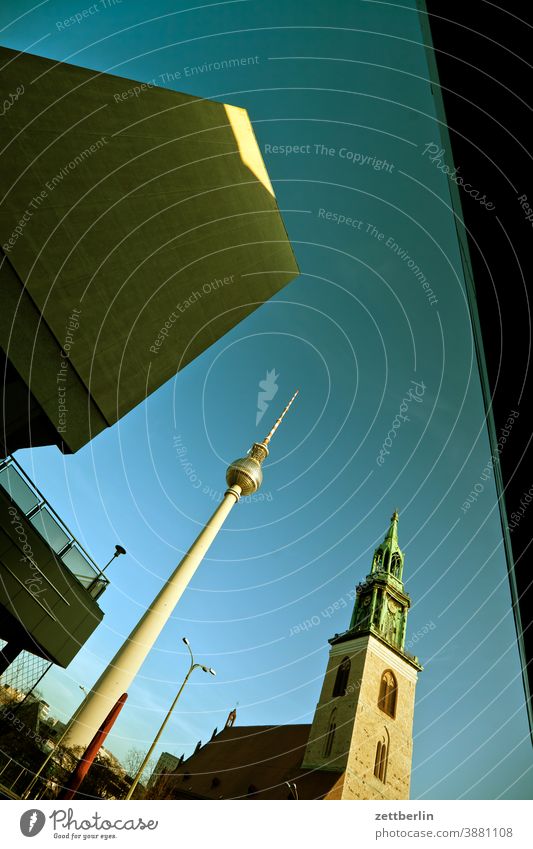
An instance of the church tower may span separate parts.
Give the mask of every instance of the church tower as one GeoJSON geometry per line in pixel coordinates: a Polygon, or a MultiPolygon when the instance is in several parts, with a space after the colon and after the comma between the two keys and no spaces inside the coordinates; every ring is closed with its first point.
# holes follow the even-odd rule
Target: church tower
{"type": "Polygon", "coordinates": [[[302,767],[340,773],[333,791],[325,798],[348,799],[408,799],[409,793],[412,753],[412,728],[417,674],[422,669],[417,658],[404,651],[407,615],[411,600],[403,585],[404,556],[398,545],[398,512],[394,511],[384,542],[374,552],[371,569],[364,582],[358,585],[352,618],[347,631],[330,639],[331,652],[302,767]]]}

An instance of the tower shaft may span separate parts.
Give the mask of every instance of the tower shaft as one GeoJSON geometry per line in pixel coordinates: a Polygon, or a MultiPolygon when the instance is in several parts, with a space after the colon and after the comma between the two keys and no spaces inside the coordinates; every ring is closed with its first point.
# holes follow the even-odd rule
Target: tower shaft
{"type": "Polygon", "coordinates": [[[237,484],[227,490],[222,501],[183,558],[98,680],[85,700],[64,742],[67,747],[86,747],[121,694],[126,692],[154,644],[231,510],[240,497],[241,489],[237,484]]]}
{"type": "Polygon", "coordinates": [[[129,687],[172,613],[232,508],[242,495],[246,496],[258,490],[262,481],[262,464],[269,453],[268,444],[296,397],[297,390],[263,442],[253,444],[247,457],[238,459],[231,463],[226,472],[227,489],[222,501],[185,555],[98,680],[78,710],[65,739],[65,745],[71,748],[82,746],[84,750],[121,694],[126,693],[129,687]]]}

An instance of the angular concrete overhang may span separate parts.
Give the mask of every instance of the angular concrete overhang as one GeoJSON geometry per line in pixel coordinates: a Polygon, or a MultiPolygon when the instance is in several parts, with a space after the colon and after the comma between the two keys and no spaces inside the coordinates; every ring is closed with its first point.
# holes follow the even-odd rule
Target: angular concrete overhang
{"type": "Polygon", "coordinates": [[[0,47],[4,87],[13,96],[3,118],[5,143],[0,158],[2,197],[0,216],[0,278],[6,306],[0,324],[0,341],[4,352],[5,398],[8,412],[3,423],[4,451],[30,445],[55,443],[66,452],[74,451],[125,414],[299,274],[298,269],[247,112],[238,108],[0,47]]]}

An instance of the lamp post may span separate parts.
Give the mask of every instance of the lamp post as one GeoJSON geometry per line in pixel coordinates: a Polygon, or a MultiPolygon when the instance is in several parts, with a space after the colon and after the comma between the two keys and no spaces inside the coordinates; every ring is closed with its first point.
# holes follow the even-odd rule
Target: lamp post
{"type": "Polygon", "coordinates": [[[127,691],[205,555],[213,542],[228,515],[241,496],[247,496],[257,491],[262,483],[262,464],[269,453],[268,445],[297,395],[297,391],[262,442],[254,442],[246,457],[238,459],[229,465],[226,474],[227,489],[222,500],[194,542],[156,596],[93,687],[71,726],[66,743],[72,748],[77,746],[86,747],[121,694],[127,691]]]}
{"type": "Polygon", "coordinates": [[[105,571],[114,560],[116,558],[127,553],[125,548],[117,543],[115,546],[115,551],[113,555],[110,559],[100,571],[87,588],[89,592],[97,585],[105,571]]]}
{"type": "Polygon", "coordinates": [[[105,566],[101,569],[101,574],[103,574],[111,563],[112,563],[114,559],[121,555],[125,555],[127,553],[125,548],[118,544],[115,547],[115,551],[112,557],[105,566]]]}
{"type": "MultiPolygon", "coordinates": [[[[69,732],[79,713],[84,704],[83,700],[73,715],[70,721],[65,727],[62,734],[48,754],[43,762],[35,774],[31,782],[21,796],[22,799],[27,799],[53,755],[58,749],[69,732]]],[[[86,699],[89,695],[87,690],[82,685],[77,685],[84,693],[86,699]]]]}
{"type": "Polygon", "coordinates": [[[142,762],[126,795],[124,800],[130,800],[146,766],[158,742],[183,691],[194,669],[201,668],[204,672],[209,673],[214,676],[217,673],[211,668],[199,663],[195,663],[193,655],[188,639],[183,637],[183,641],[187,647],[190,655],[190,667],[169,709],[167,714],[142,762]]]}

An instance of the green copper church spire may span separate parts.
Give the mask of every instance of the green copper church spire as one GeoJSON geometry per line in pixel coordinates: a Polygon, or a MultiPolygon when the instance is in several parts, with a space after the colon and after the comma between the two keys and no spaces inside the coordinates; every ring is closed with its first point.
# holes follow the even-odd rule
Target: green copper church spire
{"type": "Polygon", "coordinates": [[[398,528],[399,514],[397,508],[393,514],[391,518],[391,524],[384,541],[389,541],[391,545],[398,546],[398,528]]]}
{"type": "Polygon", "coordinates": [[[398,538],[398,527],[399,515],[396,509],[391,518],[391,523],[383,542],[375,550],[372,561],[371,570],[364,582],[357,587],[357,595],[349,631],[354,636],[365,633],[371,632],[402,653],[404,649],[407,613],[410,606],[410,599],[403,586],[404,555],[399,547],[398,538]]]}
{"type": "Polygon", "coordinates": [[[391,518],[391,524],[382,544],[375,551],[372,565],[371,574],[383,572],[388,573],[401,584],[403,572],[403,568],[404,556],[399,547],[398,540],[398,527],[399,515],[396,509],[391,518]]]}

